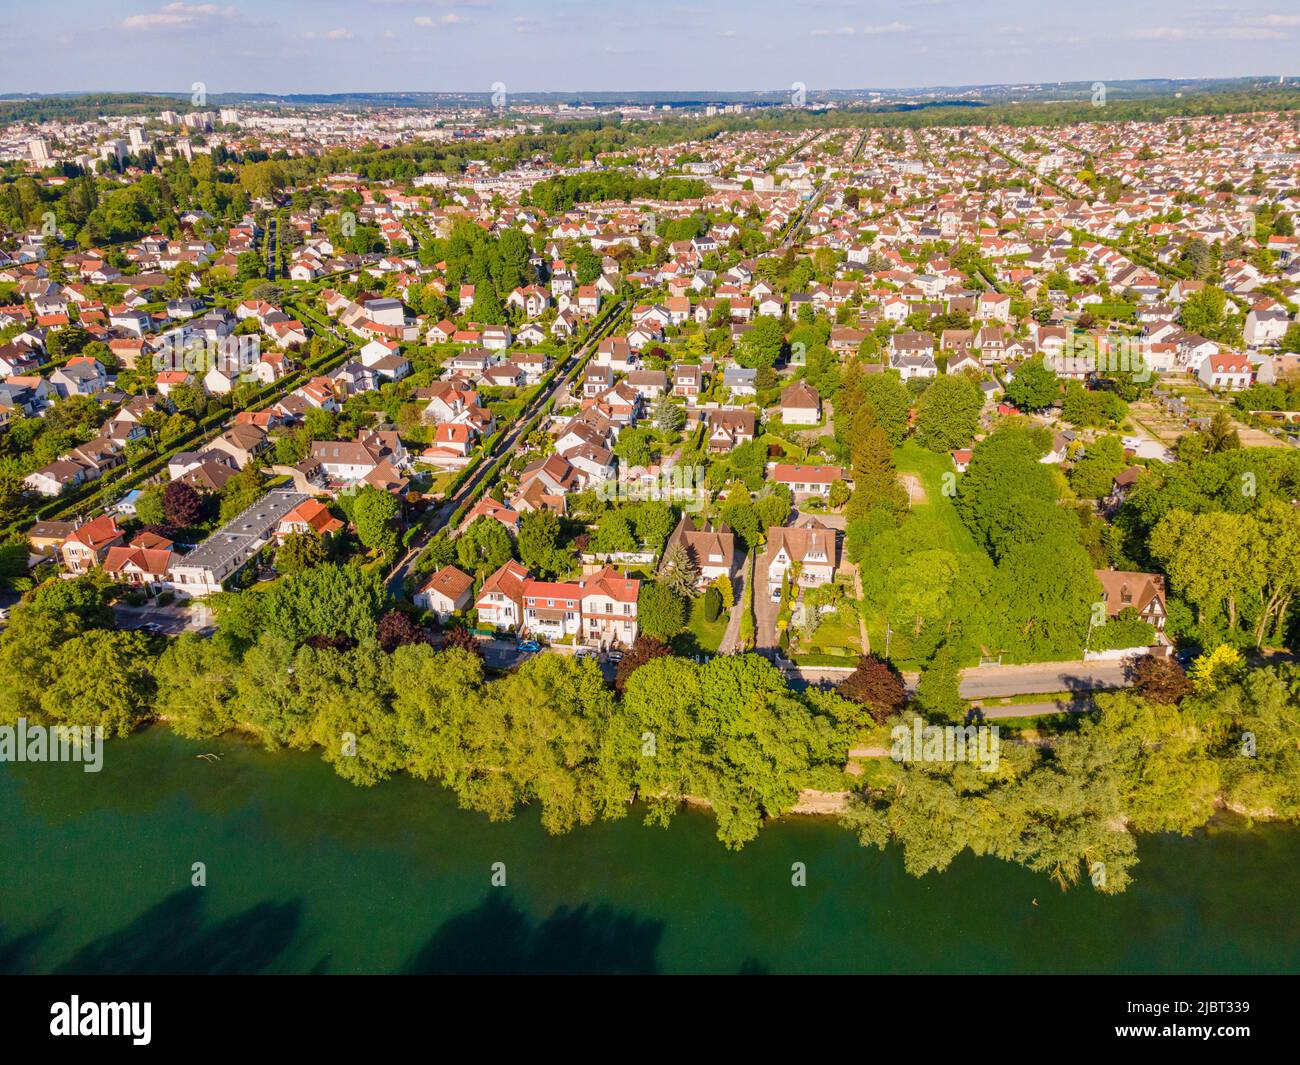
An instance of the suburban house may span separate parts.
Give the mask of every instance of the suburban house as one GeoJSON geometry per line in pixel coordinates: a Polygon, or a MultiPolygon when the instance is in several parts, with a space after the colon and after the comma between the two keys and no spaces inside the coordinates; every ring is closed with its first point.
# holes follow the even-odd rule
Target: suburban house
{"type": "Polygon", "coordinates": [[[707,426],[707,438],[709,450],[716,452],[729,452],[739,445],[750,442],[754,439],[756,424],[756,414],[750,410],[725,410],[711,409],[706,412],[707,426]]]}
{"type": "Polygon", "coordinates": [[[702,371],[700,365],[686,364],[679,364],[672,367],[673,395],[682,396],[693,399],[697,397],[702,389],[703,379],[702,371]]]}
{"type": "Polygon", "coordinates": [[[1096,570],[1095,574],[1102,586],[1102,598],[1109,618],[1116,618],[1124,609],[1133,608],[1142,620],[1152,625],[1158,632],[1164,629],[1167,612],[1164,576],[1157,574],[1110,570],[1096,570]]]}
{"type": "Polygon", "coordinates": [[[804,381],[796,381],[782,391],[780,399],[780,412],[784,424],[805,425],[817,425],[821,419],[821,402],[818,391],[804,381]]]}
{"type": "Polygon", "coordinates": [[[475,603],[479,628],[517,629],[521,626],[524,609],[524,585],[528,577],[528,571],[521,563],[511,560],[498,569],[486,579],[475,603]]]}
{"type": "Polygon", "coordinates": [[[842,468],[834,466],[808,465],[798,465],[773,463],[768,466],[768,479],[778,484],[782,484],[789,488],[796,500],[812,498],[829,498],[832,484],[845,479],[842,468]]]}
{"type": "Polygon", "coordinates": [[[699,571],[697,587],[702,590],[721,576],[734,577],[738,561],[734,534],[724,526],[714,529],[710,527],[698,529],[690,517],[684,514],[666,543],[664,557],[676,546],[682,546],[699,571]]]}
{"type": "Polygon", "coordinates": [[[791,582],[801,587],[815,587],[832,582],[838,559],[838,542],[836,530],[825,526],[815,518],[805,517],[794,526],[773,527],[768,530],[768,548],[770,560],[768,572],[769,592],[780,587],[787,573],[791,574],[791,582]],[[797,580],[793,571],[795,566],[799,567],[797,580]]]}
{"type": "Polygon", "coordinates": [[[889,364],[891,369],[898,371],[902,380],[906,381],[916,378],[932,378],[937,376],[938,370],[932,353],[920,352],[896,352],[891,354],[889,364]]]}
{"type": "Polygon", "coordinates": [[[730,390],[732,396],[742,396],[751,397],[757,395],[757,377],[758,371],[755,369],[736,366],[729,366],[724,369],[723,376],[723,386],[730,390]]]}
{"type": "Polygon", "coordinates": [[[27,475],[24,479],[24,485],[29,490],[48,497],[56,497],[67,489],[84,483],[89,477],[89,471],[86,466],[66,458],[61,458],[27,475]]]}
{"type": "Polygon", "coordinates": [[[83,574],[100,565],[110,549],[123,543],[125,536],[111,515],[101,515],[75,528],[63,542],[61,549],[64,566],[71,573],[77,575],[83,574]]]}
{"type": "Polygon", "coordinates": [[[544,582],[525,577],[522,582],[523,632],[543,636],[553,642],[568,641],[581,645],[605,648],[615,646],[631,647],[637,636],[637,603],[641,581],[627,577],[607,566],[580,582],[544,582]]]}
{"type": "Polygon", "coordinates": [[[276,539],[282,542],[288,535],[313,533],[322,537],[335,533],[344,528],[344,522],[332,515],[326,505],[315,499],[306,499],[286,514],[280,521],[275,531],[276,539]]]}
{"type": "Polygon", "coordinates": [[[144,533],[135,538],[130,545],[119,545],[109,548],[103,560],[102,567],[105,573],[117,581],[135,587],[144,588],[152,594],[162,590],[166,585],[169,569],[174,556],[171,542],[156,534],[144,533]]]}
{"type": "Polygon", "coordinates": [[[433,612],[441,623],[453,615],[466,609],[472,603],[474,580],[472,576],[449,564],[435,573],[419,588],[413,597],[414,604],[422,610],[433,612]]]}
{"type": "Polygon", "coordinates": [[[640,581],[623,575],[611,567],[607,566],[600,571],[586,578],[582,583],[581,604],[582,619],[581,642],[589,646],[604,648],[616,646],[630,647],[637,637],[637,610],[640,581]]]}
{"type": "Polygon", "coordinates": [[[572,582],[548,582],[535,580],[530,577],[523,580],[523,631],[533,635],[540,635],[553,642],[559,642],[567,639],[576,640],[581,630],[581,586],[572,582]]]}
{"type": "Polygon", "coordinates": [[[1209,355],[1203,360],[1197,373],[1198,380],[1208,388],[1219,390],[1238,391],[1249,387],[1253,379],[1252,365],[1248,356],[1244,354],[1220,353],[1209,355]]]}
{"type": "Polygon", "coordinates": [[[666,393],[668,388],[668,381],[667,374],[662,371],[654,370],[636,370],[629,373],[623,382],[644,399],[657,399],[666,393]]]}
{"type": "Polygon", "coordinates": [[[480,516],[487,516],[501,523],[512,536],[518,534],[521,520],[520,515],[506,504],[497,500],[490,495],[485,495],[468,511],[457,532],[462,532],[480,516]]]}

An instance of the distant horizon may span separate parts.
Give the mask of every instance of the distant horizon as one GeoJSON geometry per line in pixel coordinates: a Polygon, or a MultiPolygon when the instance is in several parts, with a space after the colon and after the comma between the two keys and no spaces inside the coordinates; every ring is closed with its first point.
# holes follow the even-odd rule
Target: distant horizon
{"type": "Polygon", "coordinates": [[[1180,0],[1150,0],[1139,7],[1120,0],[1099,0],[1087,9],[1025,0],[992,0],[976,8],[948,0],[719,0],[707,6],[685,1],[654,11],[630,0],[564,0],[546,9],[531,0],[118,0],[63,0],[0,13],[0,30],[17,45],[7,57],[5,93],[177,92],[127,87],[133,84],[206,85],[210,93],[241,92],[277,95],[486,91],[496,81],[519,93],[682,92],[673,82],[690,82],[695,93],[776,91],[797,81],[814,91],[917,91],[936,87],[1166,79],[1216,80],[1276,76],[1295,68],[1300,20],[1281,0],[1241,0],[1232,7],[1190,6],[1180,0]],[[584,90],[528,88],[561,79],[585,82],[584,90]],[[776,89],[733,89],[737,85],[773,85],[776,89]]]}
{"type": "MultiPolygon", "coordinates": [[[[776,98],[778,102],[790,93],[790,87],[653,89],[623,86],[616,88],[520,88],[509,91],[513,97],[551,96],[584,98],[634,96],[665,100],[679,98],[706,100],[712,97],[776,98]]],[[[1095,83],[1084,78],[1047,81],[1007,81],[898,86],[870,85],[847,87],[805,85],[808,96],[871,94],[907,95],[1025,90],[1042,92],[1055,87],[1085,90],[1095,83]]],[[[433,88],[339,89],[335,90],[288,89],[279,91],[250,88],[233,88],[209,92],[210,98],[375,97],[490,97],[494,90],[490,87],[433,88]]],[[[1148,76],[1102,79],[1109,88],[1156,85],[1208,85],[1238,82],[1300,88],[1300,74],[1281,75],[1269,71],[1234,75],[1173,77],[1148,76]]],[[[0,91],[0,101],[8,100],[109,95],[126,95],[190,97],[191,86],[168,88],[104,88],[0,91]]]]}

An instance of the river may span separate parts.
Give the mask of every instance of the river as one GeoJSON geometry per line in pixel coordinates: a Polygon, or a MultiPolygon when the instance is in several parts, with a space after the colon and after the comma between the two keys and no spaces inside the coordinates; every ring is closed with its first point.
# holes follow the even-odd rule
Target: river
{"type": "Polygon", "coordinates": [[[638,814],[551,838],[530,809],[504,824],[459,809],[442,789],[404,778],[367,790],[348,785],[312,754],[269,753],[232,739],[197,745],[158,728],[107,746],[102,773],[86,774],[78,765],[0,765],[0,972],[889,972],[1300,972],[1300,923],[1294,918],[1300,830],[1223,824],[1190,837],[1142,837],[1135,884],[1121,897],[1100,896],[1086,884],[1063,894],[1045,878],[994,859],[963,856],[946,872],[917,879],[904,873],[899,849],[865,850],[830,820],[798,817],[769,827],[744,851],[732,854],[716,842],[708,815],[684,812],[668,830],[644,826],[638,814]],[[806,887],[791,885],[795,862],[806,867],[806,887]],[[504,863],[505,886],[492,886],[494,864],[504,863]],[[202,862],[207,886],[191,886],[197,862],[202,862]]]}

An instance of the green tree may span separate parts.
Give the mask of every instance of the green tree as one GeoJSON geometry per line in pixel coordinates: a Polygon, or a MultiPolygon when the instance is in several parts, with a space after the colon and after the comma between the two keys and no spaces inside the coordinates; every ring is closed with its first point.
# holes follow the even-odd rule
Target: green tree
{"type": "Polygon", "coordinates": [[[127,736],[150,712],[154,685],[145,638],[140,633],[109,630],[92,630],[72,638],[59,648],[58,656],[64,666],[40,698],[41,707],[47,718],[70,725],[103,727],[108,736],[127,736]]]}
{"type": "Polygon", "coordinates": [[[512,558],[513,544],[509,534],[501,523],[487,516],[479,516],[456,541],[457,557],[462,568],[473,574],[484,576],[498,569],[512,558]]]}
{"type": "MultiPolygon", "coordinates": [[[[550,511],[534,511],[523,516],[517,542],[520,561],[531,570],[551,574],[560,535],[560,520],[550,511]]],[[[567,556],[562,556],[561,563],[567,567],[567,556]]]]}
{"type": "Polygon", "coordinates": [[[918,442],[928,450],[942,452],[965,446],[970,443],[978,426],[983,403],[983,393],[975,382],[965,375],[942,375],[934,380],[920,399],[915,426],[915,435],[918,442]]]}
{"type": "Polygon", "coordinates": [[[1114,478],[1126,468],[1123,441],[1117,436],[1101,436],[1089,443],[1084,455],[1076,461],[1070,475],[1070,485],[1078,495],[1091,499],[1100,499],[1109,495],[1113,487],[1114,478]]]}
{"type": "Polygon", "coordinates": [[[1054,405],[1060,400],[1060,386],[1055,373],[1039,356],[1022,363],[1015,371],[1014,376],[1005,389],[1005,394],[1008,401],[1023,410],[1038,411],[1054,405]]]}
{"type": "Polygon", "coordinates": [[[366,484],[356,493],[351,502],[351,517],[356,529],[359,540],[370,550],[390,559],[394,557],[398,546],[401,505],[393,493],[366,484]]]}
{"type": "Polygon", "coordinates": [[[325,551],[322,538],[312,530],[306,533],[290,533],[284,540],[276,553],[275,565],[280,574],[293,575],[325,562],[325,551]]]}
{"type": "Polygon", "coordinates": [[[684,628],[686,619],[685,599],[667,586],[656,582],[643,582],[638,597],[638,630],[646,635],[665,641],[669,640],[684,628]]]}

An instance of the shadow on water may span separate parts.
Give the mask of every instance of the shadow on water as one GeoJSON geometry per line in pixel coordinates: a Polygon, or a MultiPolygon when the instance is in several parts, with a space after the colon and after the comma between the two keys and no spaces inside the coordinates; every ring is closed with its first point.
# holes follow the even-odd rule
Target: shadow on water
{"type": "Polygon", "coordinates": [[[137,917],[124,928],[88,943],[55,971],[62,974],[98,975],[103,974],[250,974],[265,971],[291,944],[301,924],[302,902],[298,900],[282,903],[262,902],[234,916],[215,921],[206,921],[202,913],[205,903],[202,890],[186,889],[172,894],[137,917]]]}
{"type": "Polygon", "coordinates": [[[0,927],[0,974],[5,975],[23,974],[30,971],[30,960],[41,943],[51,935],[62,921],[62,913],[56,911],[39,926],[29,931],[9,938],[4,929],[0,927]]]}
{"type": "Polygon", "coordinates": [[[402,970],[411,974],[655,974],[659,969],[656,956],[664,930],[663,921],[617,912],[607,905],[560,907],[538,925],[505,895],[492,892],[477,907],[447,920],[402,970]]]}

